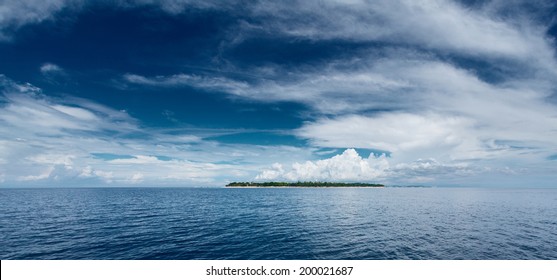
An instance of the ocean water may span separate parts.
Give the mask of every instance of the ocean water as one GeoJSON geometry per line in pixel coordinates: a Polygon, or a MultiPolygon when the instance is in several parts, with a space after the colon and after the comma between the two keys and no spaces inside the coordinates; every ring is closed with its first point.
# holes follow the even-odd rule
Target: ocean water
{"type": "Polygon", "coordinates": [[[252,189],[199,188],[54,188],[50,189],[0,189],[0,259],[557,259],[557,189],[477,189],[455,188],[313,188],[252,189]]]}

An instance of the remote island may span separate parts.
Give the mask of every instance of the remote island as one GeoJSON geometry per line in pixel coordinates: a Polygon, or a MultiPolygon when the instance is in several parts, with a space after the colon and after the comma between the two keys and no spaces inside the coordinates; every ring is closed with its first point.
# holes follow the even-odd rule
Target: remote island
{"type": "Polygon", "coordinates": [[[228,184],[227,183],[226,187],[384,187],[384,184],[368,183],[351,183],[329,182],[232,182],[228,184]]]}

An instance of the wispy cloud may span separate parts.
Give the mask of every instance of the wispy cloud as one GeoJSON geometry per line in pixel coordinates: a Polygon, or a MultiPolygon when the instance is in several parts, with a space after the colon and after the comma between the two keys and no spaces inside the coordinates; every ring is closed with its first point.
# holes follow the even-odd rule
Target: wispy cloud
{"type": "Polygon", "coordinates": [[[528,55],[527,50],[539,43],[540,35],[537,30],[520,30],[519,24],[532,24],[532,22],[520,22],[525,19],[495,17],[497,10],[484,8],[480,6],[470,9],[455,1],[380,1],[371,2],[363,1],[353,1],[349,3],[342,1],[309,2],[305,1],[293,1],[287,5],[279,3],[259,3],[255,9],[255,13],[268,18],[268,27],[295,36],[302,36],[319,39],[343,38],[353,40],[389,41],[411,43],[422,46],[487,54],[518,56],[528,55]],[[526,40],[537,38],[533,41],[526,40]]]}
{"type": "Polygon", "coordinates": [[[210,77],[195,75],[179,74],[168,76],[145,77],[137,74],[123,74],[123,80],[128,83],[142,85],[167,87],[186,86],[198,87],[198,88],[215,91],[219,91],[241,95],[245,92],[250,90],[250,86],[247,83],[223,77],[210,77]]]}
{"type": "Polygon", "coordinates": [[[72,6],[77,7],[84,1],[78,0],[46,0],[42,1],[24,0],[6,0],[0,3],[0,41],[10,40],[14,32],[21,27],[25,25],[39,23],[46,20],[53,19],[54,14],[65,8],[72,6]]]}
{"type": "Polygon", "coordinates": [[[19,93],[8,92],[4,96],[8,104],[4,107],[0,113],[0,119],[6,123],[6,128],[10,128],[13,134],[20,134],[20,131],[26,131],[33,127],[33,134],[53,135],[52,136],[69,134],[71,131],[82,132],[94,132],[101,131],[115,133],[131,133],[138,130],[134,119],[125,114],[115,111],[107,112],[93,111],[87,108],[82,107],[77,104],[65,104],[53,102],[45,96],[32,92],[17,92],[19,93]]]}
{"type": "Polygon", "coordinates": [[[233,1],[224,3],[221,1],[203,1],[181,0],[136,0],[132,1],[126,0],[109,1],[73,0],[44,0],[40,1],[28,0],[5,0],[0,3],[0,41],[10,41],[17,30],[26,25],[35,24],[50,20],[54,21],[57,20],[57,14],[65,10],[70,10],[76,13],[88,7],[101,5],[114,6],[122,9],[149,6],[158,8],[171,15],[177,15],[185,11],[193,9],[201,10],[212,9],[220,10],[227,9],[240,5],[241,1],[233,1]]]}
{"type": "Polygon", "coordinates": [[[44,63],[39,69],[42,74],[61,73],[65,71],[59,66],[55,64],[51,63],[44,63]]]}
{"type": "Polygon", "coordinates": [[[46,81],[52,84],[56,85],[70,81],[70,76],[68,72],[58,65],[51,63],[45,63],[40,66],[39,70],[46,81]]]}
{"type": "Polygon", "coordinates": [[[56,99],[42,94],[40,89],[29,84],[21,84],[0,75],[1,102],[0,107],[0,176],[3,184],[49,184],[61,183],[65,185],[124,184],[141,184],[154,186],[169,185],[222,185],[228,181],[254,177],[259,169],[283,158],[295,160],[311,157],[311,150],[282,146],[227,145],[212,141],[203,140],[206,131],[199,135],[179,133],[179,129],[168,131],[140,126],[140,122],[123,111],[107,107],[89,100],[76,98],[56,99]]]}

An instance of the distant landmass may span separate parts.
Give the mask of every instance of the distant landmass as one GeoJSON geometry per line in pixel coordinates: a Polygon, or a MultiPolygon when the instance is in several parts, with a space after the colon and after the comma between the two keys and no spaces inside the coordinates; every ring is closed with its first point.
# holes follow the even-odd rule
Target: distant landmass
{"type": "Polygon", "coordinates": [[[226,187],[384,187],[384,184],[368,183],[352,183],[330,182],[232,182],[228,184],[227,183],[226,187]]]}

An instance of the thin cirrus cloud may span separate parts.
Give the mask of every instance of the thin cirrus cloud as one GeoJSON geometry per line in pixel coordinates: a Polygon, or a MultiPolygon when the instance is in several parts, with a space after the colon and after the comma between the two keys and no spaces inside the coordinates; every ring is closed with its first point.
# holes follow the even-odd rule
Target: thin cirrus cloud
{"type": "Polygon", "coordinates": [[[54,20],[54,15],[62,10],[66,8],[74,7],[78,8],[83,1],[79,0],[47,0],[43,1],[23,0],[7,0],[0,2],[0,41],[7,41],[11,40],[14,33],[20,28],[26,25],[38,23],[49,20],[54,20]]]}
{"type": "Polygon", "coordinates": [[[39,69],[42,74],[57,73],[64,72],[64,70],[59,66],[55,64],[51,63],[44,63],[39,69]]]}
{"type": "MultiPolygon", "coordinates": [[[[268,29],[299,37],[306,37],[318,40],[337,39],[346,39],[360,41],[379,41],[408,43],[421,47],[467,53],[474,55],[496,56],[518,58],[536,56],[552,58],[552,51],[544,37],[545,29],[528,20],[508,16],[504,18],[499,12],[494,1],[479,9],[471,9],[452,1],[380,1],[371,2],[363,1],[328,1],[322,2],[294,1],[288,5],[273,2],[269,3],[259,3],[254,9],[255,14],[268,19],[263,25],[268,29]]],[[[548,1],[535,1],[534,5],[542,5],[548,1]]]]}
{"type": "Polygon", "coordinates": [[[57,14],[66,11],[70,11],[77,13],[89,7],[102,5],[126,9],[130,9],[135,7],[156,6],[161,10],[172,15],[179,14],[188,9],[225,9],[237,5],[235,2],[225,3],[221,1],[203,1],[181,0],[136,0],[132,1],[124,0],[111,1],[103,0],[99,1],[77,0],[45,0],[41,1],[27,0],[5,0],[0,3],[0,41],[9,41],[13,39],[13,35],[21,28],[27,25],[38,24],[47,21],[57,21],[57,14]]]}
{"type": "Polygon", "coordinates": [[[57,84],[61,82],[67,83],[70,79],[70,75],[63,68],[56,64],[52,63],[45,63],[40,66],[39,70],[43,77],[46,81],[52,84],[57,84]]]}

